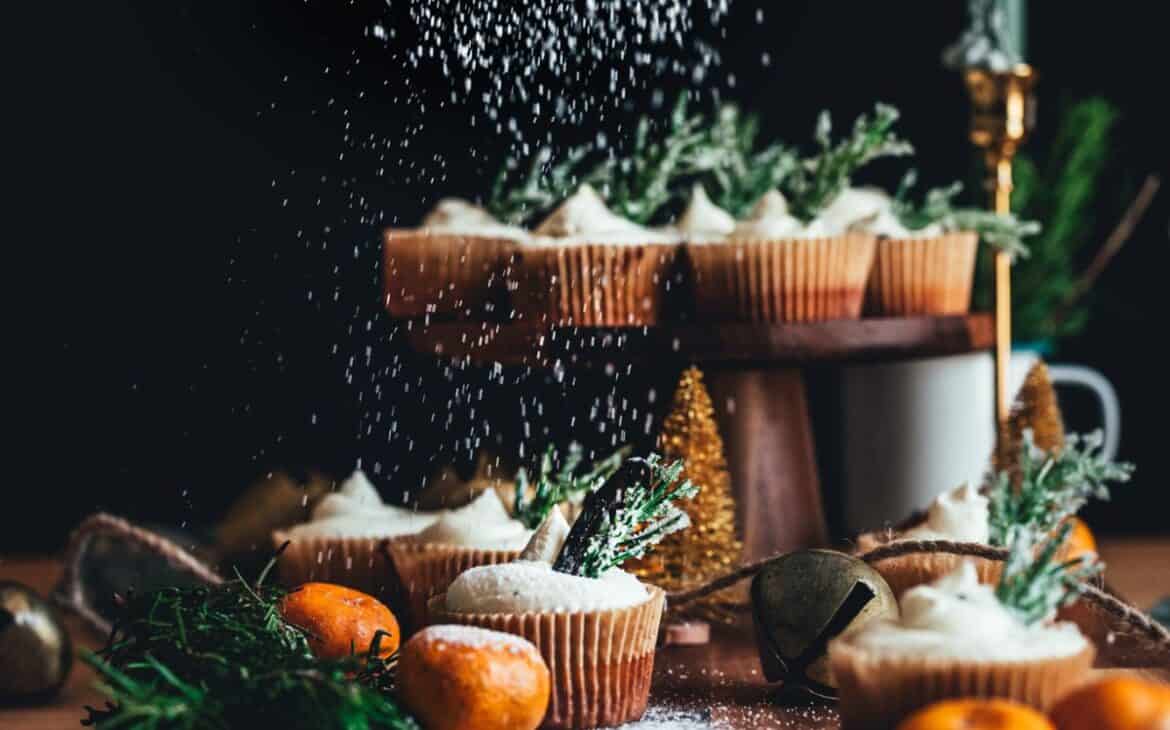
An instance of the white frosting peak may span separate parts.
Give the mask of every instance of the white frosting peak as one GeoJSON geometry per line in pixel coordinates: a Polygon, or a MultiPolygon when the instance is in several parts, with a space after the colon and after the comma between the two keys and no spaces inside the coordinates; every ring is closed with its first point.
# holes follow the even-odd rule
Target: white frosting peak
{"type": "Polygon", "coordinates": [[[874,650],[980,661],[1024,661],[1077,654],[1087,646],[1086,640],[1074,624],[1066,623],[1025,625],[998,600],[992,587],[980,583],[974,565],[969,561],[963,563],[956,571],[932,583],[909,589],[900,601],[900,619],[877,621],[863,627],[851,640],[859,646],[874,650]]]}
{"type": "Polygon", "coordinates": [[[687,208],[676,223],[675,228],[683,233],[708,238],[722,236],[734,231],[736,224],[734,217],[711,201],[701,184],[694,184],[687,208]]]}
{"type": "Polygon", "coordinates": [[[778,190],[771,190],[758,201],[747,218],[737,224],[732,234],[733,239],[760,239],[809,238],[830,235],[819,221],[813,221],[807,225],[789,213],[787,200],[778,190]]]}
{"type": "Polygon", "coordinates": [[[640,604],[649,597],[645,587],[632,575],[618,569],[609,570],[599,578],[589,578],[553,571],[547,562],[519,561],[510,563],[471,568],[457,577],[448,590],[445,598],[447,610],[462,613],[493,613],[576,612],[622,608],[640,604]]]}
{"type": "Polygon", "coordinates": [[[438,520],[418,534],[418,539],[423,542],[467,546],[483,549],[520,550],[528,543],[531,533],[518,521],[511,517],[494,489],[487,489],[480,496],[464,507],[444,512],[438,520]]]}
{"type": "Polygon", "coordinates": [[[610,211],[599,194],[589,184],[582,184],[576,192],[560,204],[535,230],[536,235],[554,239],[553,244],[563,244],[567,238],[583,242],[647,243],[672,240],[669,236],[645,228],[610,211]]]}
{"type": "Polygon", "coordinates": [[[846,188],[817,217],[827,229],[841,232],[855,230],[893,238],[933,237],[941,234],[942,230],[938,224],[931,224],[920,230],[910,230],[903,225],[893,209],[894,199],[879,188],[846,188]]]}
{"type": "Polygon", "coordinates": [[[323,497],[314,508],[311,514],[311,521],[294,527],[291,532],[291,536],[348,537],[390,537],[415,533],[427,527],[437,519],[437,515],[417,512],[411,509],[384,504],[378,492],[362,471],[358,470],[342,483],[338,490],[323,497]]]}
{"type": "Polygon", "coordinates": [[[527,237],[527,232],[521,228],[504,224],[497,220],[484,208],[459,198],[443,198],[436,206],[422,221],[422,228],[435,232],[458,234],[472,236],[487,236],[520,239],[527,237]]]}
{"type": "Polygon", "coordinates": [[[921,525],[905,531],[899,538],[918,540],[945,540],[986,544],[990,539],[989,516],[989,499],[979,493],[978,489],[966,483],[959,487],[939,495],[929,507],[926,521],[921,525]]]}
{"type": "Polygon", "coordinates": [[[570,532],[570,527],[559,508],[554,507],[532,536],[528,543],[518,556],[517,560],[544,562],[552,565],[555,561],[570,532]]]}

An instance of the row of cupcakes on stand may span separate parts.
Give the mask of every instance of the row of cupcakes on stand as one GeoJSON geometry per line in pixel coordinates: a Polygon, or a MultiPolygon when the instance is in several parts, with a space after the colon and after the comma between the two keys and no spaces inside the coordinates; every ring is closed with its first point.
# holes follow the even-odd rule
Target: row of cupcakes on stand
{"type": "MultiPolygon", "coordinates": [[[[876,158],[908,153],[910,147],[891,133],[896,113],[880,104],[873,118],[860,117],[851,136],[833,144],[825,121],[818,128],[819,153],[802,159],[778,144],[728,163],[721,134],[692,134],[698,159],[711,160],[705,169],[676,164],[654,178],[654,205],[630,202],[625,170],[639,168],[638,162],[602,165],[602,172],[584,172],[577,187],[560,186],[561,195],[521,196],[526,207],[506,206],[496,194],[485,209],[459,199],[443,199],[416,229],[389,229],[384,242],[386,304],[393,315],[403,317],[436,316],[506,321],[514,318],[542,324],[613,326],[654,324],[692,314],[697,321],[797,322],[860,317],[963,314],[969,308],[979,239],[1020,252],[1022,238],[1038,227],[951,205],[959,186],[930,191],[921,201],[910,201],[911,174],[895,195],[850,184],[853,173],[876,158]],[[671,201],[686,201],[679,215],[670,216],[671,201]]],[[[523,189],[537,184],[531,174],[517,184],[523,189]]],[[[723,112],[708,126],[720,128],[723,112]]]]}

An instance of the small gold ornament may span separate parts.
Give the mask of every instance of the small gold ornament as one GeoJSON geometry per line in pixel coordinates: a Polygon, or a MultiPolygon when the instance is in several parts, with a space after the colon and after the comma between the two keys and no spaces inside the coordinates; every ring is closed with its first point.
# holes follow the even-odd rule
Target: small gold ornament
{"type": "MultiPolygon", "coordinates": [[[[664,422],[659,438],[659,449],[667,463],[683,458],[685,465],[681,479],[688,479],[700,488],[697,497],[679,504],[690,517],[691,527],[667,537],[644,559],[624,566],[644,580],[669,591],[683,590],[700,584],[737,566],[742,556],[742,544],[737,536],[735,503],[731,490],[730,475],[710,396],[703,382],[703,374],[697,367],[690,367],[681,374],[670,412],[664,422]]],[[[744,603],[732,589],[718,592],[690,604],[675,615],[722,621],[732,620],[731,609],[744,603]]]]}
{"type": "Polygon", "coordinates": [[[1035,446],[1048,453],[1057,453],[1063,448],[1065,441],[1065,430],[1058,400],[1045,363],[1038,360],[1029,371],[1013,405],[1002,439],[1006,447],[1004,454],[997,464],[998,469],[1015,472],[1025,431],[1032,430],[1035,446]]]}
{"type": "Polygon", "coordinates": [[[837,551],[811,549],[793,552],[768,562],[752,581],[751,594],[756,638],[765,677],[772,682],[783,682],[785,687],[796,686],[820,697],[833,698],[836,691],[827,658],[828,641],[877,619],[898,617],[898,607],[894,594],[878,572],[861,560],[837,551]]]}

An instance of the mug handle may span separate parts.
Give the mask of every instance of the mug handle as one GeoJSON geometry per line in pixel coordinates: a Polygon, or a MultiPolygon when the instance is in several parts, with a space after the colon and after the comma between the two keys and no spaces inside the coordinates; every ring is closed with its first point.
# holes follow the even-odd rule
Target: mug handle
{"type": "Polygon", "coordinates": [[[1102,412],[1104,439],[1101,456],[1111,461],[1116,457],[1119,446],[1121,422],[1119,401],[1115,390],[1110,381],[1098,371],[1085,365],[1048,365],[1049,376],[1054,385],[1064,384],[1083,387],[1093,392],[1097,398],[1102,412]]]}

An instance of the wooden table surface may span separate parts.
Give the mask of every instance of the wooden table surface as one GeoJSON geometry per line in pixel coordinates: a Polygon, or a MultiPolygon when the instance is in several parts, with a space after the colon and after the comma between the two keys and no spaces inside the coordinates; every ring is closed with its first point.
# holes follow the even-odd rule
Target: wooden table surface
{"type": "MultiPolygon", "coordinates": [[[[654,683],[649,712],[640,725],[646,728],[689,730],[693,728],[782,728],[788,730],[808,730],[837,727],[836,713],[831,706],[779,700],[761,674],[751,636],[745,630],[717,629],[711,644],[699,647],[673,647],[660,650],[656,658],[654,683]]],[[[1135,604],[1146,610],[1170,590],[1170,537],[1102,540],[1101,554],[1107,564],[1110,583],[1135,604]]],[[[41,730],[78,727],[84,704],[101,705],[101,697],[91,687],[93,672],[78,662],[66,687],[50,706],[0,709],[0,729],[41,730]]],[[[18,580],[46,594],[59,576],[60,566],[56,559],[4,559],[0,559],[0,580],[18,580]]],[[[99,641],[70,617],[69,624],[77,644],[93,648],[99,641]]]]}

